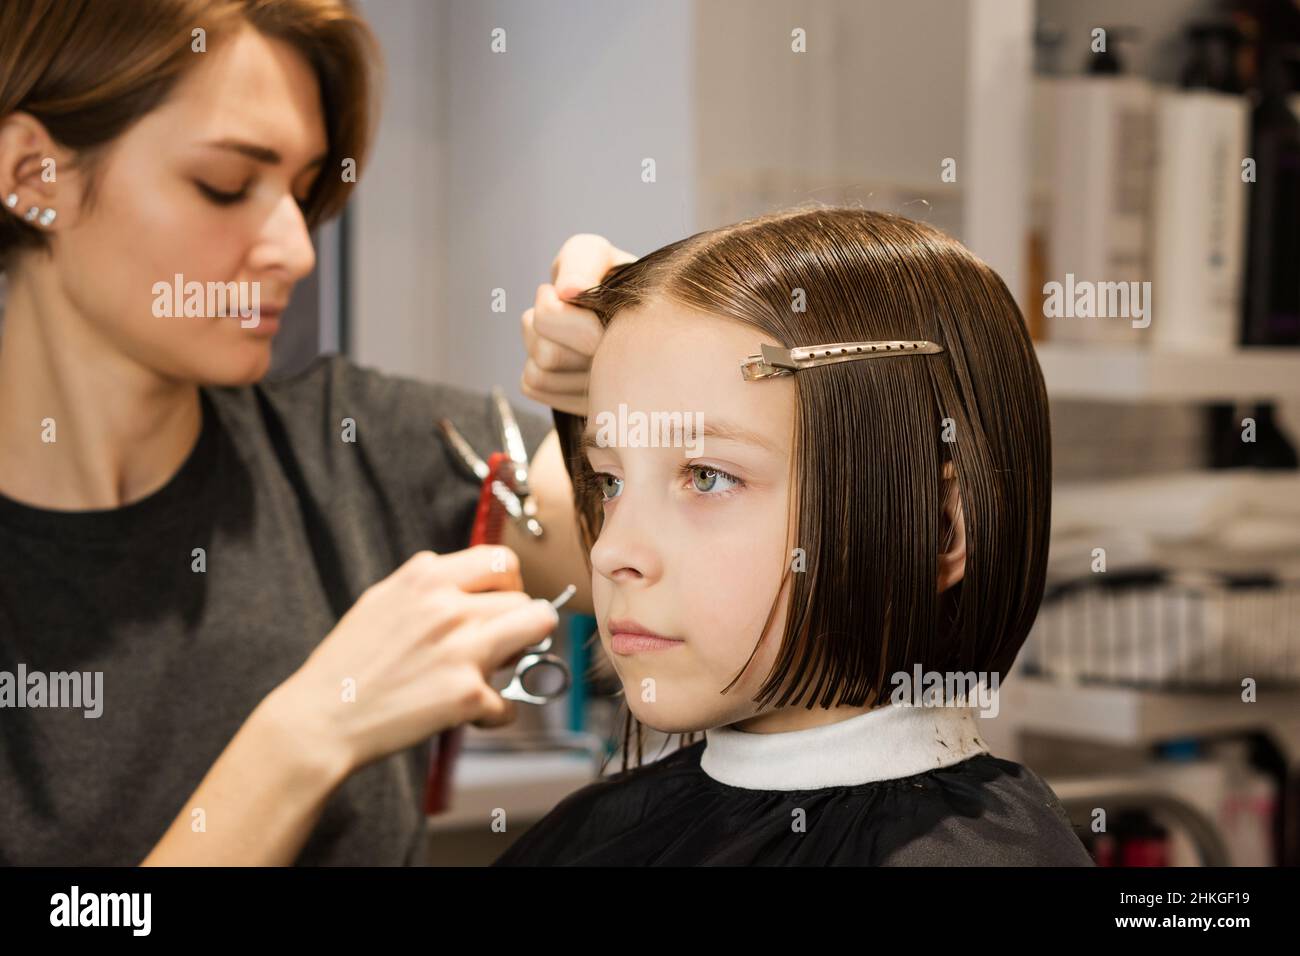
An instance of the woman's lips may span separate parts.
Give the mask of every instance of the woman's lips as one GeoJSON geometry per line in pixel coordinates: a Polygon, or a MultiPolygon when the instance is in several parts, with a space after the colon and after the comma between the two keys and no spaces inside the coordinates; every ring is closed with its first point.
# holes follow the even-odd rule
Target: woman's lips
{"type": "Polygon", "coordinates": [[[682,645],[684,641],[657,634],[631,620],[612,620],[607,624],[611,637],[611,649],[615,654],[628,655],[645,652],[668,649],[682,645]]]}

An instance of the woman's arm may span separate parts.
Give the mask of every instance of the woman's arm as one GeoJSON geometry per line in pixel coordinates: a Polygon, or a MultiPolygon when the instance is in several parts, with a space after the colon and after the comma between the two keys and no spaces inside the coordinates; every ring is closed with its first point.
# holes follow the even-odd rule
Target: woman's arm
{"type": "Polygon", "coordinates": [[[142,865],[289,865],[298,856],[331,794],[350,772],[349,760],[343,750],[321,735],[313,743],[298,714],[282,703],[282,697],[273,691],[250,715],[142,865]]]}
{"type": "Polygon", "coordinates": [[[502,542],[519,555],[525,589],[531,594],[541,597],[553,597],[571,583],[578,589],[568,605],[572,610],[592,614],[591,573],[584,555],[575,521],[571,483],[563,462],[558,435],[553,429],[538,447],[529,465],[529,482],[538,511],[537,517],[544,530],[542,538],[534,538],[512,521],[507,521],[502,542]]]}

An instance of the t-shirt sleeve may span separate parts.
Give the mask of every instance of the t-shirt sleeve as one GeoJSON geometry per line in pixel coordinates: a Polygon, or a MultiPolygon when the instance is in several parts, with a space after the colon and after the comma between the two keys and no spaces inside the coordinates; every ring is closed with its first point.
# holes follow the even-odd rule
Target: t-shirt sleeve
{"type": "MultiPolygon", "coordinates": [[[[502,449],[493,402],[486,387],[482,392],[390,374],[358,364],[341,355],[325,355],[312,362],[300,377],[321,377],[326,411],[324,422],[328,447],[342,448],[339,436],[348,418],[355,423],[355,446],[368,482],[393,498],[384,512],[406,517],[416,526],[401,535],[416,548],[427,548],[443,553],[467,547],[479,496],[480,481],[465,469],[436,426],[439,419],[446,416],[482,458],[502,449]]],[[[511,402],[530,460],[553,426],[549,417],[511,402]]],[[[298,393],[321,395],[315,388],[295,388],[298,393]]],[[[335,456],[323,455],[326,466],[335,456]]]]}

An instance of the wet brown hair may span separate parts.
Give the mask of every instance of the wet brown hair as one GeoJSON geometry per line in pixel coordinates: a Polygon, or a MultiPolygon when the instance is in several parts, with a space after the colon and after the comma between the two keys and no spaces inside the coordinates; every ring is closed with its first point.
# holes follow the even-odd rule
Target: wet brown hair
{"type": "MultiPolygon", "coordinates": [[[[82,207],[93,203],[95,167],[107,147],[136,121],[163,103],[183,74],[197,62],[191,48],[193,29],[204,28],[207,43],[246,24],[295,48],[311,65],[317,75],[329,144],[327,157],[305,205],[304,217],[311,228],[337,214],[344,206],[354,184],[341,180],[343,158],[355,159],[359,176],[373,133],[378,43],[348,0],[4,0],[0,5],[0,118],[22,110],[42,122],[57,142],[75,152],[89,180],[82,207]]],[[[48,248],[49,236],[17,216],[0,212],[0,269],[19,248],[48,248]]]]}
{"type": "MultiPolygon", "coordinates": [[[[696,234],[611,270],[598,285],[573,300],[609,324],[619,312],[657,299],[751,324],[786,347],[848,341],[929,339],[946,351],[840,363],[795,372],[796,410],[792,460],[792,539],[806,554],[806,571],[784,573],[792,589],[786,625],[774,666],[754,699],[761,706],[863,706],[888,700],[892,674],[912,671],[1008,673],[1039,609],[1045,582],[1050,516],[1051,451],[1048,406],[1041,370],[1019,309],[999,276],[958,242],[931,226],[892,214],[849,208],[795,209],[696,234]],[[943,496],[956,490],[941,474],[950,460],[960,492],[967,554],[964,578],[938,595],[938,555],[947,548],[943,496]],[[802,289],[806,311],[792,307],[802,289]]],[[[556,421],[575,496],[580,534],[589,553],[604,515],[592,469],[579,449],[585,418],[557,412],[556,421]]],[[[627,770],[633,726],[640,765],[642,727],[627,710],[622,765],[627,770]]]]}

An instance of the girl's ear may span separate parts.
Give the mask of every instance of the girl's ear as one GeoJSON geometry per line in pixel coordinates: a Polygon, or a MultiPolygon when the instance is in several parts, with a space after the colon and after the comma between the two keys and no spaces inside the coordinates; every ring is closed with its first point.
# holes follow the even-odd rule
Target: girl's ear
{"type": "Polygon", "coordinates": [[[938,577],[938,593],[942,592],[963,579],[966,561],[966,540],[960,491],[955,478],[955,465],[949,460],[943,468],[944,500],[943,514],[945,526],[942,539],[947,545],[939,554],[938,577]]]}

